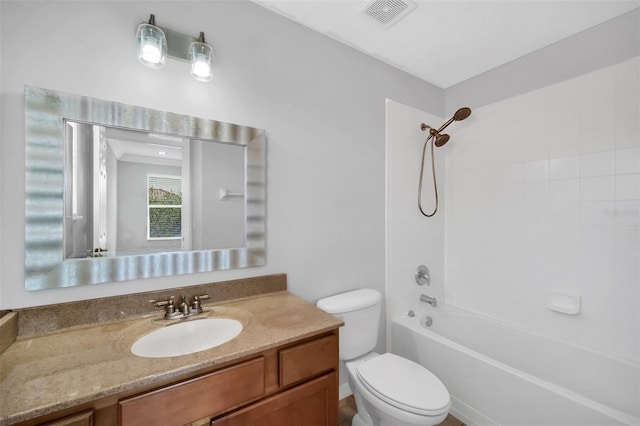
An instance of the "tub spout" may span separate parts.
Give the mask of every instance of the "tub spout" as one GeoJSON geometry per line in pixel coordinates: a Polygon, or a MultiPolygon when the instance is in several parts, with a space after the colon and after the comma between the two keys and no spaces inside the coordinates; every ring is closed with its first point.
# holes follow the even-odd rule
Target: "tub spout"
{"type": "Polygon", "coordinates": [[[432,307],[436,307],[437,306],[437,302],[436,298],[427,296],[428,295],[422,294],[420,297],[420,301],[423,302],[430,304],[432,307]]]}

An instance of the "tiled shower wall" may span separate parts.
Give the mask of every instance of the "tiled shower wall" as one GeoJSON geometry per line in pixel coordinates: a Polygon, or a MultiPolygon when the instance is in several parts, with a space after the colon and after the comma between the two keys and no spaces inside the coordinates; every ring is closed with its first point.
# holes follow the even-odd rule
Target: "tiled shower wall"
{"type": "MultiPolygon", "coordinates": [[[[444,158],[446,154],[442,151],[436,152],[436,167],[438,179],[440,209],[434,217],[426,218],[419,213],[417,202],[418,179],[423,145],[428,134],[421,130],[421,123],[425,123],[434,127],[439,126],[445,119],[388,99],[386,105],[386,230],[385,250],[386,262],[386,317],[391,320],[399,315],[406,315],[409,310],[426,309],[427,305],[419,301],[420,295],[425,294],[438,299],[441,303],[444,297],[444,226],[445,216],[442,210],[447,203],[444,193],[445,184],[444,173],[444,158]],[[423,263],[429,268],[432,277],[431,285],[420,286],[416,284],[414,274],[417,267],[423,263]]],[[[433,210],[435,201],[431,171],[430,154],[427,150],[426,156],[423,189],[423,209],[429,213],[433,210]]]]}
{"type": "Polygon", "coordinates": [[[445,290],[447,303],[581,345],[638,360],[640,327],[640,110],[640,57],[629,61],[477,109],[465,124],[451,131],[451,140],[446,146],[445,290]],[[581,297],[582,311],[576,316],[557,313],[545,308],[549,291],[581,297]]]}

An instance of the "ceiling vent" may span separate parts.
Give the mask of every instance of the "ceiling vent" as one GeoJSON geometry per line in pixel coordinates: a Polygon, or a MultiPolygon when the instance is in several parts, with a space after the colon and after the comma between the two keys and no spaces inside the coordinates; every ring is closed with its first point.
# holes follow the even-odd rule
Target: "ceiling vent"
{"type": "Polygon", "coordinates": [[[408,0],[373,0],[368,3],[365,6],[361,11],[364,15],[372,19],[379,24],[385,27],[390,27],[404,17],[410,12],[415,9],[416,4],[408,0]]]}

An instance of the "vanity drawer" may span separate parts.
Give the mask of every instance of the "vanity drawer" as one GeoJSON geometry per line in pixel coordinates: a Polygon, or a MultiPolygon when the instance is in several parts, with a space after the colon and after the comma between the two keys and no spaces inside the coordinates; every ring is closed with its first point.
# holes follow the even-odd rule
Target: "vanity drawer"
{"type": "Polygon", "coordinates": [[[279,385],[282,387],[310,378],[324,372],[338,368],[338,339],[337,334],[333,334],[295,346],[283,349],[279,351],[279,385]]]}
{"type": "Polygon", "coordinates": [[[182,425],[236,406],[264,395],[264,357],[255,359],[187,381],[123,400],[119,402],[121,425],[182,425]]]}

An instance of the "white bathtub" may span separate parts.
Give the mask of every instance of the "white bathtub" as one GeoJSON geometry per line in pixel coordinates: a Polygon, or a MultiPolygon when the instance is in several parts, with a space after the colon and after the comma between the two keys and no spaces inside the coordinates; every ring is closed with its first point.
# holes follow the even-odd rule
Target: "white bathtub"
{"type": "Polygon", "coordinates": [[[391,335],[392,352],[413,360],[425,366],[440,378],[450,392],[452,399],[451,413],[469,425],[540,426],[579,426],[640,425],[640,364],[636,362],[615,357],[537,334],[481,316],[447,307],[416,313],[415,318],[404,315],[393,320],[391,335]],[[434,320],[430,329],[420,324],[427,312],[434,320]]]}

